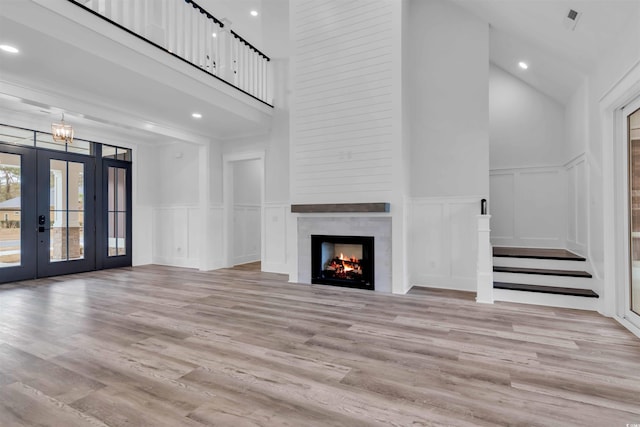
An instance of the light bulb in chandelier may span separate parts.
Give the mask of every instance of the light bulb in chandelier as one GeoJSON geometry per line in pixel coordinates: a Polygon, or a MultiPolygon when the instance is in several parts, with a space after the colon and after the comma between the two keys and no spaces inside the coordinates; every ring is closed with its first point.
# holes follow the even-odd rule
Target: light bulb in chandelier
{"type": "Polygon", "coordinates": [[[65,124],[64,117],[64,113],[62,113],[62,118],[60,123],[52,123],[51,127],[52,131],[53,138],[55,142],[59,142],[72,143],[73,141],[74,131],[71,125],[65,124]]]}

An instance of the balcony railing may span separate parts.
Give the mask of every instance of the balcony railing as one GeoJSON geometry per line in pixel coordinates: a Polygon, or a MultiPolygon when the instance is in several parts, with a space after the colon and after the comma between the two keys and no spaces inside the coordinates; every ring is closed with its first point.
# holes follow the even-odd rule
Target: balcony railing
{"type": "Polygon", "coordinates": [[[235,87],[267,105],[272,106],[272,89],[270,66],[270,59],[231,29],[228,22],[219,20],[192,0],[69,0],[88,11],[139,37],[217,78],[235,87]]]}

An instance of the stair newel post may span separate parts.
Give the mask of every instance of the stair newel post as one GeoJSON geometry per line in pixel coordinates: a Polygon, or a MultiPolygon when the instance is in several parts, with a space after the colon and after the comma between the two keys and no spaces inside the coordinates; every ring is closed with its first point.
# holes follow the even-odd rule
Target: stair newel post
{"type": "Polygon", "coordinates": [[[487,303],[491,304],[494,302],[493,293],[493,267],[492,248],[490,240],[490,223],[491,215],[486,214],[486,201],[487,200],[483,199],[481,212],[485,213],[477,216],[478,222],[478,247],[477,270],[477,290],[476,301],[480,303],[487,303]]]}
{"type": "Polygon", "coordinates": [[[219,76],[228,82],[233,83],[235,79],[234,72],[235,71],[234,62],[233,36],[231,33],[231,28],[232,22],[225,18],[222,19],[223,27],[219,32],[218,38],[219,56],[219,76]]]}

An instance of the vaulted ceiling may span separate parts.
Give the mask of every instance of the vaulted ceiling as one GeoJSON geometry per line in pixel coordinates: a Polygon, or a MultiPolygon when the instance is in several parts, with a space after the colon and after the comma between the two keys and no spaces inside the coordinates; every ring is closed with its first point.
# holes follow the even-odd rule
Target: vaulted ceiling
{"type": "Polygon", "coordinates": [[[490,44],[490,57],[492,62],[560,102],[565,103],[587,75],[613,44],[617,42],[623,29],[630,25],[640,25],[640,0],[451,0],[489,23],[491,27],[490,44]],[[564,21],[571,8],[580,14],[574,30],[565,28],[564,21]],[[518,67],[519,61],[526,61],[530,67],[525,71],[518,67]]]}

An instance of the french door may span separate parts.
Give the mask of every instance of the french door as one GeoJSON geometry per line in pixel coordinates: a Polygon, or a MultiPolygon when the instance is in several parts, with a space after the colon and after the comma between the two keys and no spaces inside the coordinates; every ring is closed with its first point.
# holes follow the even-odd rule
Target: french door
{"type": "MultiPolygon", "coordinates": [[[[132,261],[131,189],[132,185],[131,162],[120,158],[129,155],[127,150],[97,144],[91,155],[24,146],[0,140],[0,283],[109,268],[130,266],[132,261]]],[[[16,140],[25,141],[22,135],[0,136],[10,142],[16,140]]]]}
{"type": "Polygon", "coordinates": [[[37,276],[41,277],[95,270],[95,158],[78,154],[44,150],[37,150],[37,232],[38,258],[37,276]]]}

